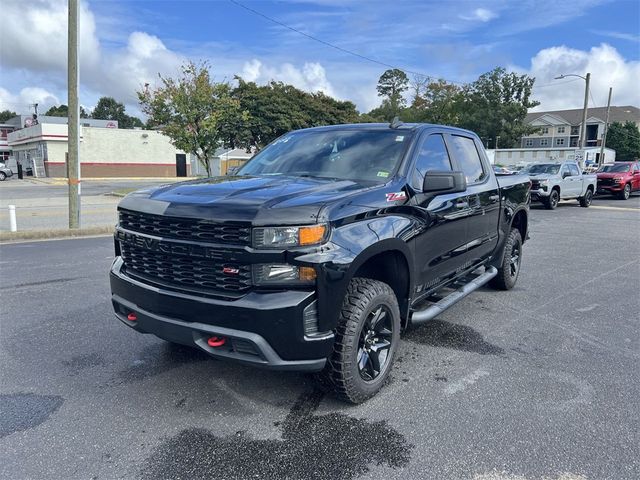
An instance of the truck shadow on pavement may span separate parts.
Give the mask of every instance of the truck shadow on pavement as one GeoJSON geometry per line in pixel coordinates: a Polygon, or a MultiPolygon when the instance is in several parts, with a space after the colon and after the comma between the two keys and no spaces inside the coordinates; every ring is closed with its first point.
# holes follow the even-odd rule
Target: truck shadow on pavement
{"type": "Polygon", "coordinates": [[[403,436],[383,421],[371,422],[337,413],[313,415],[325,393],[320,388],[300,395],[282,424],[282,439],[255,440],[242,431],[222,437],[204,428],[189,428],[166,440],[156,448],[147,460],[145,467],[140,474],[143,479],[202,479],[206,478],[239,479],[253,478],[268,479],[296,478],[313,479],[352,479],[367,473],[372,465],[386,465],[393,468],[405,466],[409,462],[412,445],[408,444],[403,436]]]}
{"type": "Polygon", "coordinates": [[[475,330],[467,326],[451,323],[441,320],[432,320],[426,324],[418,327],[414,327],[404,334],[403,339],[413,342],[433,347],[446,348],[476,353],[483,355],[493,355],[502,356],[506,354],[502,348],[485,341],[481,334],[475,330]]]}

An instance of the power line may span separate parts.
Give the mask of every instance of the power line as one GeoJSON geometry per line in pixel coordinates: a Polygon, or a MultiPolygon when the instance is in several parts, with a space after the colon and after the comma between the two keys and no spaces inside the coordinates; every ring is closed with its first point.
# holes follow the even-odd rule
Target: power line
{"type": "MultiPolygon", "coordinates": [[[[324,45],[342,52],[359,58],[366,61],[388,68],[400,70],[404,72],[426,78],[430,81],[435,79],[436,77],[419,72],[412,71],[389,64],[341,47],[332,43],[326,41],[297,29],[266,15],[243,4],[236,0],[228,0],[233,4],[250,12],[280,26],[324,45]]],[[[464,85],[466,83],[443,79],[450,83],[464,85]]]]}

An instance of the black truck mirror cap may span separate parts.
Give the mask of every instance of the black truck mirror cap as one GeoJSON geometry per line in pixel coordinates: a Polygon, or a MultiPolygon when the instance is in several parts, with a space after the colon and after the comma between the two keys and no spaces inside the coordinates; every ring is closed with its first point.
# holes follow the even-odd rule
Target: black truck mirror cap
{"type": "Polygon", "coordinates": [[[466,190],[466,178],[463,172],[459,171],[428,171],[425,175],[423,183],[423,192],[430,192],[449,193],[462,192],[466,190]]]}

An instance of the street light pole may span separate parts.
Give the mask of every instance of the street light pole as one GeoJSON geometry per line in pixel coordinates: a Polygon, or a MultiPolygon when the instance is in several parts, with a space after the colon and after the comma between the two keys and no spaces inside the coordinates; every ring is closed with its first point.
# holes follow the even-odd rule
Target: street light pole
{"type": "Polygon", "coordinates": [[[585,83],[585,91],[584,102],[582,123],[581,134],[581,148],[583,151],[586,146],[586,127],[588,108],[589,87],[590,81],[590,73],[586,73],[585,83]]]}
{"type": "Polygon", "coordinates": [[[588,109],[589,86],[590,84],[590,73],[586,73],[586,78],[580,75],[574,74],[564,74],[553,78],[556,79],[562,79],[568,77],[577,77],[585,80],[585,90],[583,112],[582,123],[580,133],[579,145],[580,149],[584,149],[586,146],[586,125],[588,109]]]}
{"type": "Polygon", "coordinates": [[[498,141],[500,137],[501,136],[496,136],[495,143],[495,148],[497,151],[498,147],[498,141]]]}

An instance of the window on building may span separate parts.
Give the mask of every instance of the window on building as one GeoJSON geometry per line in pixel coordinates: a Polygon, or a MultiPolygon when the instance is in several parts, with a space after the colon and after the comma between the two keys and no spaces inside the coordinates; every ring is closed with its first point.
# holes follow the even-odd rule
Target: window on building
{"type": "Polygon", "coordinates": [[[429,171],[452,171],[450,159],[442,135],[438,134],[434,134],[429,136],[423,141],[417,156],[416,162],[416,166],[413,178],[413,184],[416,189],[421,189],[424,181],[425,174],[429,171]]]}
{"type": "Polygon", "coordinates": [[[563,138],[556,138],[556,146],[564,146],[565,142],[565,139],[563,138]]]}
{"type": "Polygon", "coordinates": [[[557,129],[557,133],[560,134],[566,133],[565,132],[565,127],[563,126],[559,126],[557,129]]]}
{"type": "Polygon", "coordinates": [[[544,134],[548,134],[549,133],[549,129],[548,127],[544,127],[542,128],[540,133],[544,135],[544,134]]]}
{"type": "Polygon", "coordinates": [[[548,139],[541,139],[540,142],[540,146],[543,147],[548,146],[548,139]]]}
{"type": "Polygon", "coordinates": [[[571,129],[571,135],[579,135],[579,127],[577,126],[572,126],[571,129]]]}
{"type": "Polygon", "coordinates": [[[533,140],[531,139],[525,139],[525,147],[532,147],[533,145],[533,140]]]}
{"type": "Polygon", "coordinates": [[[481,160],[474,141],[472,138],[456,135],[452,135],[451,138],[452,142],[451,142],[455,152],[455,157],[466,177],[467,183],[470,184],[477,183],[485,178],[485,174],[481,160]]]}

